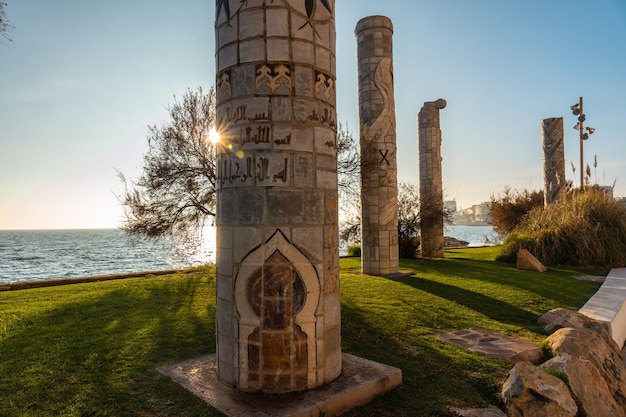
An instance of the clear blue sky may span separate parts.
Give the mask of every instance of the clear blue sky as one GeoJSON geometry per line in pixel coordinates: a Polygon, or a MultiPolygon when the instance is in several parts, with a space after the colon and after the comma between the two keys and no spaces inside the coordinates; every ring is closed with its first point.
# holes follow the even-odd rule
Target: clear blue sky
{"type": "MultiPolygon", "coordinates": [[[[360,18],[378,13],[390,17],[394,25],[394,54],[399,180],[418,182],[416,116],[424,102],[445,97],[449,106],[441,112],[444,187],[447,199],[455,199],[463,207],[485,201],[505,187],[538,189],[542,187],[541,119],[564,116],[567,175],[578,183],[579,171],[574,176],[569,163],[579,164],[578,136],[569,107],[583,95],[588,125],[598,129],[585,144],[586,161],[591,163],[597,154],[598,168],[592,172],[592,180],[610,185],[616,180],[616,195],[626,197],[626,2],[622,0],[536,0],[518,1],[486,0],[336,0],[339,119],[356,134],[358,121],[355,25],[360,18]]],[[[7,0],[6,12],[14,27],[12,43],[0,42],[0,229],[118,227],[123,212],[114,194],[122,190],[115,168],[135,177],[141,168],[148,125],[161,123],[168,116],[165,107],[189,87],[211,87],[215,78],[213,25],[215,8],[213,0],[63,0],[7,0]]]]}

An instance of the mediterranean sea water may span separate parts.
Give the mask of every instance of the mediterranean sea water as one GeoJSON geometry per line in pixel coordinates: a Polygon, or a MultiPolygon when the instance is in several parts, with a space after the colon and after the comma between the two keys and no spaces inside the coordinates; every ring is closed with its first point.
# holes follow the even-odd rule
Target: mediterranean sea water
{"type": "Polygon", "coordinates": [[[501,243],[498,234],[494,231],[493,226],[489,225],[446,225],[444,228],[444,235],[468,242],[470,247],[483,246],[489,246],[501,243]]]}
{"type": "Polygon", "coordinates": [[[99,275],[180,268],[214,261],[215,248],[213,235],[208,239],[190,244],[172,241],[147,242],[131,240],[123,231],[115,229],[100,229],[96,230],[26,230],[22,231],[0,230],[0,283],[44,279],[99,275]]]}
{"type": "MultiPolygon", "coordinates": [[[[215,248],[214,229],[208,227],[201,242],[186,243],[171,241],[147,242],[131,240],[123,231],[115,229],[82,230],[0,231],[0,283],[45,279],[100,275],[181,268],[215,261],[215,248]]],[[[497,237],[491,226],[445,226],[445,235],[469,242],[470,247],[497,243],[497,237]]]]}

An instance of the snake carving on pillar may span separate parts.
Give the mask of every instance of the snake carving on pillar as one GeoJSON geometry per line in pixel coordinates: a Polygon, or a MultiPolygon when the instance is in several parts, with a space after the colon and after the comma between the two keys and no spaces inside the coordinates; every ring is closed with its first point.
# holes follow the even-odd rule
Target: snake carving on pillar
{"type": "Polygon", "coordinates": [[[375,84],[379,91],[382,97],[383,108],[380,114],[368,129],[367,133],[370,141],[378,138],[384,140],[390,129],[395,128],[395,108],[393,96],[393,70],[391,58],[383,58],[379,63],[376,69],[375,80],[375,84]]]}

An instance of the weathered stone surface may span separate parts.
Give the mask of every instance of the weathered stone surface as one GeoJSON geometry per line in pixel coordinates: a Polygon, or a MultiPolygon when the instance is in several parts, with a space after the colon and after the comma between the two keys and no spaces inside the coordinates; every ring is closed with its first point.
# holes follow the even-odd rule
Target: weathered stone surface
{"type": "Polygon", "coordinates": [[[393,25],[390,19],[384,16],[369,16],[360,20],[356,26],[359,91],[359,110],[361,165],[361,193],[362,273],[377,275],[390,275],[398,272],[399,254],[398,245],[397,188],[396,124],[394,94],[392,41],[393,25]]]}
{"type": "Polygon", "coordinates": [[[544,356],[541,347],[531,342],[506,335],[475,327],[465,330],[443,333],[439,333],[435,335],[438,339],[468,350],[481,353],[489,357],[507,360],[511,363],[515,363],[523,361],[539,364],[543,361],[544,356]]]}
{"type": "Polygon", "coordinates": [[[625,417],[626,413],[622,410],[613,397],[606,382],[594,364],[587,360],[572,357],[571,355],[564,353],[548,361],[541,368],[555,370],[567,377],[566,382],[587,417],[625,417]]]}
{"type": "Polygon", "coordinates": [[[342,363],[340,331],[339,270],[336,140],[337,136],[335,29],[335,0],[327,0],[317,7],[289,2],[249,1],[217,1],[215,20],[216,47],[216,127],[221,137],[216,156],[217,230],[219,241],[216,259],[217,270],[217,373],[221,382],[240,391],[270,394],[286,394],[314,389],[330,382],[341,375],[342,363]]]}
{"type": "Polygon", "coordinates": [[[506,417],[506,414],[499,409],[493,406],[486,408],[464,408],[450,407],[449,410],[452,414],[461,417],[506,417]]]}
{"type": "Polygon", "coordinates": [[[443,207],[442,162],[441,146],[442,142],[442,132],[440,128],[440,110],[446,107],[446,101],[442,99],[434,101],[425,102],[418,115],[418,150],[419,154],[421,221],[420,225],[421,235],[421,253],[422,257],[442,258],[444,253],[444,242],[443,207]]]}
{"type": "Polygon", "coordinates": [[[578,312],[572,310],[561,308],[557,308],[548,312],[538,319],[538,324],[542,325],[546,331],[550,334],[554,333],[558,329],[571,327],[576,328],[586,328],[592,330],[608,340],[611,339],[608,324],[590,318],[578,312]]]}
{"type": "Polygon", "coordinates": [[[564,328],[558,330],[548,338],[548,342],[554,352],[561,355],[565,353],[573,357],[590,361],[597,368],[608,387],[612,396],[623,410],[626,411],[626,373],[624,366],[622,354],[616,343],[603,337],[594,331],[584,328],[564,328]]]}
{"type": "Polygon", "coordinates": [[[527,362],[518,362],[510,372],[502,388],[502,398],[505,404],[508,416],[519,417],[575,417],[579,409],[564,382],[541,369],[527,362]]]}
{"type": "Polygon", "coordinates": [[[544,177],[544,203],[546,206],[555,202],[564,196],[566,192],[564,142],[563,117],[544,119],[542,122],[544,177]]]}
{"type": "Polygon", "coordinates": [[[375,397],[393,389],[401,384],[401,369],[342,353],[342,374],[331,382],[314,390],[299,391],[288,395],[272,396],[256,393],[247,393],[226,386],[217,379],[216,355],[209,355],[159,367],[157,371],[167,376],[197,397],[229,417],[288,417],[337,416],[354,407],[367,403],[375,397]]]}
{"type": "Polygon", "coordinates": [[[521,270],[525,270],[542,272],[546,272],[546,267],[526,249],[521,249],[517,254],[517,268],[521,270]]]}
{"type": "Polygon", "coordinates": [[[555,321],[572,310],[567,309],[563,308],[556,308],[547,312],[541,316],[538,320],[538,324],[544,327],[551,323],[555,321]]]}

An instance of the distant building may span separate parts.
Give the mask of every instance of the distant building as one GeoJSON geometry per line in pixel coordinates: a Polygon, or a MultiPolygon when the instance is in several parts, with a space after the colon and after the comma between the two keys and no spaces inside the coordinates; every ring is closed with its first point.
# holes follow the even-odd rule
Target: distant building
{"type": "Polygon", "coordinates": [[[451,217],[452,217],[453,224],[460,225],[484,225],[488,224],[490,216],[490,210],[491,202],[483,202],[477,205],[473,205],[468,208],[455,211],[451,217]]]}

